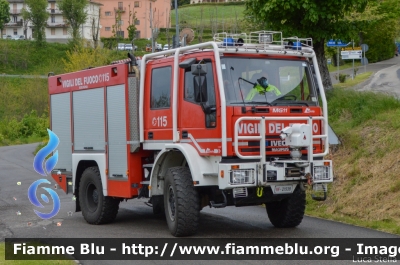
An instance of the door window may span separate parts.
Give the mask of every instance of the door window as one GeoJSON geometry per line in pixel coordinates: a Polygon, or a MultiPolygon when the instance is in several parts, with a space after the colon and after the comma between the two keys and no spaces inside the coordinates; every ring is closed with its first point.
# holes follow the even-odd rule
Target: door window
{"type": "Polygon", "coordinates": [[[150,105],[151,109],[168,108],[170,107],[171,87],[171,75],[172,71],[170,66],[166,67],[156,68],[152,70],[151,91],[151,100],[150,105]]]}

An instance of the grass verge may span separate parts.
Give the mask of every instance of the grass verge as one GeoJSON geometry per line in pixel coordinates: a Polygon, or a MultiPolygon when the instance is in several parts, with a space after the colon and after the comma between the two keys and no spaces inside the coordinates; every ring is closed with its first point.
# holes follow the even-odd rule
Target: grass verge
{"type": "MultiPolygon", "coordinates": [[[[339,71],[341,70],[348,69],[353,67],[353,63],[351,62],[347,62],[344,64],[339,66],[339,71]]],[[[331,72],[336,72],[338,69],[338,67],[333,65],[334,64],[328,64],[328,71],[331,72]]],[[[354,63],[354,67],[357,68],[361,66],[361,63],[357,61],[357,62],[354,63]]]]}
{"type": "Polygon", "coordinates": [[[334,183],[328,187],[328,197],[326,201],[322,202],[313,201],[308,194],[306,213],[308,215],[342,222],[397,234],[400,234],[400,213],[397,208],[400,201],[400,183],[398,176],[400,169],[400,143],[394,140],[400,138],[400,102],[392,96],[370,92],[358,92],[347,87],[355,85],[357,80],[361,82],[365,80],[367,76],[359,75],[353,83],[345,83],[347,88],[337,87],[327,93],[329,122],[339,137],[341,144],[331,154],[334,168],[334,183]]]}
{"type": "Polygon", "coordinates": [[[348,77],[344,83],[338,83],[334,85],[334,88],[350,88],[355,86],[367,80],[373,73],[371,72],[367,72],[357,75],[356,76],[354,79],[349,78],[348,77]]]}

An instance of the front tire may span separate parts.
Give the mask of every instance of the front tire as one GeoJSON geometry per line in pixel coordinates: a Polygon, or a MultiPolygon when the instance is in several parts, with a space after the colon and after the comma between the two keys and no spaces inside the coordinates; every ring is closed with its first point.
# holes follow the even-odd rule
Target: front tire
{"type": "Polygon", "coordinates": [[[193,235],[197,232],[199,222],[200,210],[199,196],[198,193],[194,187],[190,171],[190,169],[185,167],[176,167],[168,169],[168,171],[165,179],[164,192],[164,205],[167,222],[169,229],[172,235],[177,237],[193,235]]]}
{"type": "Polygon", "coordinates": [[[83,172],[82,177],[80,181],[79,192],[79,198],[81,210],[85,220],[90,224],[103,224],[112,222],[116,217],[118,212],[120,200],[115,198],[103,195],[103,190],[100,173],[98,167],[89,167],[83,172]]]}
{"type": "Polygon", "coordinates": [[[305,191],[302,191],[298,186],[291,196],[281,201],[270,202],[266,204],[266,210],[269,218],[271,222],[275,227],[282,228],[296,227],[301,223],[304,215],[306,202],[306,196],[305,191]]]}
{"type": "Polygon", "coordinates": [[[164,203],[164,196],[156,195],[158,196],[152,196],[151,200],[153,208],[153,214],[157,216],[163,216],[165,214],[164,203]]]}

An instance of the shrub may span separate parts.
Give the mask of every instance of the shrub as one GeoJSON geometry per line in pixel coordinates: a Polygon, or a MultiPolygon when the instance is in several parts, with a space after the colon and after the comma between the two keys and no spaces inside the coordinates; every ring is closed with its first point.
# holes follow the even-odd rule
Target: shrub
{"type": "Polygon", "coordinates": [[[346,80],[347,75],[343,74],[340,74],[339,72],[339,81],[340,83],[344,83],[346,80]]]}

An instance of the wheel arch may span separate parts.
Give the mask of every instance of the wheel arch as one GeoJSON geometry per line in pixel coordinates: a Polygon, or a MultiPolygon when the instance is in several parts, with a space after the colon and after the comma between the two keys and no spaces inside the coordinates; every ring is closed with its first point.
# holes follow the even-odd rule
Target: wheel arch
{"type": "Polygon", "coordinates": [[[198,181],[200,185],[213,185],[217,184],[218,180],[216,177],[215,180],[209,179],[205,179],[203,175],[205,173],[210,173],[214,169],[215,171],[213,160],[208,157],[204,157],[200,156],[195,148],[188,144],[167,144],[164,149],[160,151],[155,160],[154,163],[150,178],[150,196],[155,195],[164,195],[164,179],[168,169],[169,168],[177,166],[185,166],[189,167],[193,181],[198,181]]]}
{"type": "Polygon", "coordinates": [[[87,168],[94,166],[98,167],[101,177],[103,188],[103,193],[106,197],[108,195],[107,188],[107,179],[105,170],[106,168],[106,158],[104,153],[72,153],[72,162],[73,184],[73,193],[76,199],[76,212],[80,211],[79,194],[79,186],[83,171],[87,168]]]}
{"type": "Polygon", "coordinates": [[[76,199],[75,201],[76,203],[76,212],[81,211],[80,207],[79,198],[79,187],[81,178],[83,173],[87,168],[95,166],[98,167],[98,165],[96,161],[92,160],[80,160],[75,171],[74,191],[74,193],[73,193],[76,199]]]}

